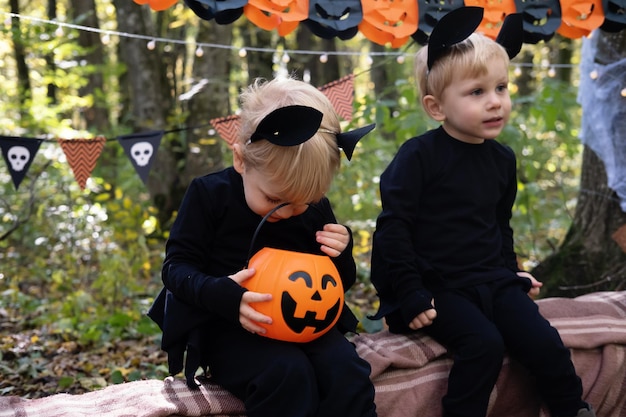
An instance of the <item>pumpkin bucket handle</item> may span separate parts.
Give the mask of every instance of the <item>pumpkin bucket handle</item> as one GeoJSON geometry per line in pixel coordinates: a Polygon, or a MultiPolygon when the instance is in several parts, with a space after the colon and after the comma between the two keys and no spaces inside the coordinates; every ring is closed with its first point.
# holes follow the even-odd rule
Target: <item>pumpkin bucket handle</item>
{"type": "MultiPolygon", "coordinates": [[[[250,246],[246,261],[244,268],[247,269],[251,258],[253,254],[254,246],[257,236],[262,226],[271,215],[278,210],[283,207],[289,204],[289,202],[285,202],[278,205],[268,212],[259,223],[252,237],[250,246]]],[[[314,208],[321,212],[317,207],[310,205],[308,206],[314,208]]]]}
{"type": "Polygon", "coordinates": [[[257,236],[262,226],[269,217],[275,212],[281,208],[291,203],[285,202],[278,205],[268,212],[259,223],[253,235],[245,265],[245,269],[247,269],[248,265],[253,253],[254,245],[257,236]]]}

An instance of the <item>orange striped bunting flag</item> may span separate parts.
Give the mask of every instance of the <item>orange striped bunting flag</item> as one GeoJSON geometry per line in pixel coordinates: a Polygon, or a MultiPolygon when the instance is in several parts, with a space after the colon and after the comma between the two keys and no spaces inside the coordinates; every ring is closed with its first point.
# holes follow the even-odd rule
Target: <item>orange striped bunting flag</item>
{"type": "Polygon", "coordinates": [[[329,99],[338,114],[349,122],[352,118],[354,88],[353,85],[354,73],[349,75],[345,76],[340,79],[327,84],[319,88],[329,99]]]}
{"type": "Polygon", "coordinates": [[[216,129],[218,133],[228,144],[231,149],[236,140],[236,136],[238,132],[240,119],[238,115],[230,115],[230,116],[219,118],[217,118],[210,120],[211,125],[216,129]]]}
{"type": "Polygon", "coordinates": [[[106,140],[103,136],[99,136],[93,139],[57,139],[57,140],[66,156],[69,164],[74,174],[75,178],[82,190],[85,190],[86,182],[95,166],[97,161],[104,146],[106,140]]]}

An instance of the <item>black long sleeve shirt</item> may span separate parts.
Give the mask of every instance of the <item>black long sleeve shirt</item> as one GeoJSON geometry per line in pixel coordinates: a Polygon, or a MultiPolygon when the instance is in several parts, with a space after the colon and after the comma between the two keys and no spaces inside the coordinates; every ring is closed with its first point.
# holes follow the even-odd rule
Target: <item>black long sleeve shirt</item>
{"type": "Polygon", "coordinates": [[[513,275],[519,270],[513,246],[513,231],[509,223],[517,190],[515,155],[511,149],[493,140],[487,140],[480,144],[471,144],[460,141],[449,135],[440,127],[404,143],[381,176],[380,187],[383,209],[378,218],[373,241],[371,279],[382,301],[377,318],[399,309],[407,323],[421,312],[431,307],[432,292],[440,289],[465,287],[513,275]]]}
{"type": "MultiPolygon", "coordinates": [[[[212,334],[212,322],[228,323],[239,327],[239,305],[245,289],[228,277],[246,267],[248,255],[264,247],[268,247],[323,255],[315,238],[316,231],[322,230],[324,224],[337,222],[329,202],[326,198],[310,206],[303,214],[272,223],[267,222],[263,224],[251,251],[252,237],[262,218],[248,207],[245,200],[242,177],[231,167],[224,170],[194,179],[189,186],[171,230],[166,246],[166,254],[162,270],[163,289],[148,314],[163,330],[162,346],[168,353],[170,371],[173,375],[182,369],[184,350],[190,346],[202,353],[202,343],[210,343],[210,338],[220,336],[212,334]]],[[[340,256],[332,259],[341,277],[344,290],[350,289],[356,279],[356,267],[352,254],[353,242],[351,237],[349,245],[340,256]]],[[[343,332],[355,330],[357,320],[345,305],[337,325],[343,332]]],[[[195,358],[191,363],[188,356],[186,373],[194,373],[198,366],[204,366],[205,359],[195,358]]]]}

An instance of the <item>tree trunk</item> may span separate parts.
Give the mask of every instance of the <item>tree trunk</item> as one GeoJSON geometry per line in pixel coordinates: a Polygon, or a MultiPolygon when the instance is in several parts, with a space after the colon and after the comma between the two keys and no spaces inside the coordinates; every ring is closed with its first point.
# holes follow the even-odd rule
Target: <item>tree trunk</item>
{"type": "MultiPolygon", "coordinates": [[[[52,81],[48,83],[47,90],[47,96],[51,104],[57,104],[57,85],[52,81]]],[[[50,20],[54,20],[57,18],[56,7],[57,9],[57,4],[56,0],[49,0],[47,6],[47,15],[50,20]]],[[[46,65],[47,69],[50,74],[54,74],[56,70],[56,66],[54,60],[54,55],[52,51],[45,56],[46,65]]]]}
{"type": "MultiPolygon", "coordinates": [[[[184,171],[179,192],[179,202],[187,186],[194,177],[215,171],[223,167],[222,156],[223,143],[219,137],[208,138],[207,132],[212,127],[207,125],[211,119],[229,116],[232,112],[229,94],[230,50],[218,48],[208,48],[201,57],[197,57],[193,63],[193,80],[195,85],[192,89],[199,87],[199,91],[190,98],[188,106],[189,114],[185,123],[193,129],[186,130],[187,141],[184,171]]],[[[197,41],[201,43],[214,43],[230,44],[232,40],[232,25],[217,25],[201,21],[197,37],[197,41]]]]}
{"type": "MultiPolygon", "coordinates": [[[[103,77],[104,57],[104,49],[99,34],[95,32],[81,30],[78,33],[78,42],[81,47],[88,51],[83,58],[92,68],[88,76],[88,83],[79,89],[79,94],[81,97],[88,96],[93,96],[93,105],[89,108],[82,109],[82,117],[85,122],[87,130],[94,130],[101,133],[109,131],[110,127],[106,102],[104,95],[105,90],[103,77]]],[[[99,23],[94,0],[71,0],[71,7],[69,11],[72,15],[73,20],[88,27],[99,28],[99,23]]]]}
{"type": "MultiPolygon", "coordinates": [[[[626,228],[620,229],[626,222],[626,214],[622,211],[619,200],[615,192],[609,188],[604,163],[589,146],[584,146],[580,190],[575,215],[567,235],[558,251],[539,264],[533,271],[534,276],[545,283],[544,295],[555,296],[573,296],[594,291],[624,289],[626,285],[626,245],[619,246],[618,230],[626,232],[626,228]]],[[[623,33],[610,33],[598,31],[593,35],[598,37],[594,60],[598,64],[606,65],[623,59],[626,55],[626,38],[623,33]]],[[[617,140],[622,143],[626,140],[626,132],[617,128],[621,114],[618,118],[610,121],[618,135],[617,140]]],[[[581,90],[581,94],[592,94],[592,92],[581,90]]],[[[583,105],[583,121],[586,114],[583,105]]],[[[591,74],[581,74],[582,78],[591,74]]],[[[622,242],[626,239],[626,235],[622,237],[622,242]]],[[[612,93],[619,94],[619,90],[612,93]]],[[[599,106],[604,104],[594,103],[599,106]]]]}
{"type": "MultiPolygon", "coordinates": [[[[124,77],[127,89],[126,94],[130,97],[129,108],[123,115],[128,120],[126,124],[132,126],[135,132],[151,130],[166,130],[166,114],[174,106],[171,99],[171,94],[163,92],[168,87],[162,82],[167,77],[162,73],[165,69],[162,64],[161,51],[162,45],[156,44],[153,49],[148,49],[146,40],[130,38],[120,38],[120,57],[127,67],[124,77]]],[[[148,188],[155,206],[159,210],[158,217],[161,224],[166,223],[171,218],[171,213],[178,208],[180,182],[176,156],[167,140],[162,140],[160,151],[156,153],[148,183],[148,188]]],[[[119,32],[150,34],[157,36],[153,23],[150,9],[127,0],[114,0],[119,32]]]]}
{"type": "MultiPolygon", "coordinates": [[[[23,127],[29,124],[28,122],[31,118],[30,111],[30,102],[32,97],[31,86],[28,67],[26,63],[26,51],[22,41],[20,19],[17,17],[11,17],[12,32],[12,36],[14,47],[15,58],[17,69],[20,117],[23,127]]],[[[19,0],[10,0],[10,5],[11,13],[20,14],[19,0]]]]}

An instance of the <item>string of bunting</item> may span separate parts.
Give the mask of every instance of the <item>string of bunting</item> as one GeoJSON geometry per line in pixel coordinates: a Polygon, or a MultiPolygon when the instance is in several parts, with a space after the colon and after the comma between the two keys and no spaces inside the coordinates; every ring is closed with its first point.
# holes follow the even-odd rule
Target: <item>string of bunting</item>
{"type": "MultiPolygon", "coordinates": [[[[95,167],[106,142],[106,137],[98,136],[92,139],[56,139],[57,143],[61,146],[76,180],[81,189],[85,189],[87,181],[95,167]]],[[[156,130],[119,136],[116,138],[142,181],[146,184],[154,160],[154,156],[160,147],[161,140],[166,131],[162,130],[156,130]]],[[[44,139],[28,137],[0,136],[0,148],[16,191],[28,172],[33,161],[44,139]]],[[[353,73],[340,79],[327,84],[319,88],[330,100],[339,116],[348,121],[352,120],[352,112],[354,96],[353,73]]],[[[213,119],[209,122],[230,147],[234,143],[239,127],[239,116],[234,115],[213,119]]]]}
{"type": "MultiPolygon", "coordinates": [[[[336,37],[344,40],[352,38],[359,32],[372,42],[397,48],[403,45],[411,38],[421,44],[425,44],[434,25],[447,13],[462,6],[476,6],[485,8],[484,18],[478,30],[495,39],[506,16],[518,12],[523,14],[524,42],[533,44],[551,39],[555,33],[574,39],[586,36],[598,28],[611,32],[617,32],[626,28],[626,0],[448,0],[444,2],[425,0],[397,0],[393,1],[361,0],[184,0],[185,4],[202,19],[224,25],[232,23],[243,16],[258,27],[268,31],[276,30],[280,36],[289,35],[301,23],[317,36],[328,39],[336,37]]],[[[134,0],[137,4],[148,5],[153,11],[163,11],[176,4],[179,0],[134,0]]]]}

